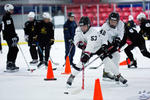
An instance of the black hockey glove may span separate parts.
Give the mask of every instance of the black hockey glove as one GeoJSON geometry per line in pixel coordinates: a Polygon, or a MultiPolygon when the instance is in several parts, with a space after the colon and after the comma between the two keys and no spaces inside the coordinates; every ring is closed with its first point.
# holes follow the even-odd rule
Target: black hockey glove
{"type": "Polygon", "coordinates": [[[50,39],[50,45],[53,45],[54,43],[54,39],[50,39]]]}
{"type": "Polygon", "coordinates": [[[112,45],[113,43],[113,45],[118,47],[119,45],[120,47],[121,39],[119,37],[115,37],[117,38],[114,38],[112,45]]]}
{"type": "Polygon", "coordinates": [[[77,44],[78,48],[83,49],[81,50],[85,50],[87,44],[85,42],[79,41],[77,44]]]}
{"type": "Polygon", "coordinates": [[[97,55],[101,55],[103,53],[107,53],[108,52],[108,48],[107,50],[108,46],[105,44],[103,44],[100,49],[96,52],[97,55]]]}
{"type": "Polygon", "coordinates": [[[91,56],[90,57],[91,54],[87,52],[83,52],[81,56],[81,62],[83,63],[87,63],[91,56]]]}
{"type": "Polygon", "coordinates": [[[16,47],[19,40],[19,38],[20,37],[16,36],[12,38],[12,45],[10,46],[15,47],[16,47]]]}
{"type": "Polygon", "coordinates": [[[69,39],[68,42],[72,44],[70,45],[74,45],[74,43],[73,39],[69,39]]]}

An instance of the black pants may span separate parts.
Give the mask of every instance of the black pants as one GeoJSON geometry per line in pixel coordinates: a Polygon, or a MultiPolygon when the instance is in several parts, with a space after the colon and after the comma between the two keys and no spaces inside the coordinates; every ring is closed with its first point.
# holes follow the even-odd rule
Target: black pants
{"type": "Polygon", "coordinates": [[[40,45],[39,43],[38,48],[38,49],[40,60],[40,61],[44,61],[43,57],[45,57],[45,61],[48,61],[49,59],[50,51],[50,47],[52,47],[48,44],[42,45],[44,44],[40,45]],[[43,54],[43,52],[45,49],[45,54],[43,54]]]}
{"type": "Polygon", "coordinates": [[[37,41],[34,41],[31,37],[28,42],[28,46],[30,47],[29,51],[30,51],[31,58],[34,60],[37,60],[38,58],[38,54],[37,51],[38,53],[36,46],[37,48],[37,43],[36,45],[37,41]]]}
{"type": "Polygon", "coordinates": [[[132,61],[134,60],[133,55],[131,51],[132,50],[136,47],[139,47],[140,50],[143,55],[144,56],[150,58],[150,53],[147,51],[145,43],[144,44],[136,46],[132,44],[133,45],[129,45],[129,46],[125,48],[125,52],[129,59],[132,61]]]}
{"type": "MultiPolygon", "coordinates": [[[[71,47],[71,42],[70,44],[69,40],[65,40],[65,60],[69,52],[71,47]]],[[[75,46],[73,45],[72,49],[69,56],[70,63],[72,66],[73,62],[73,58],[75,54],[75,46]]]]}
{"type": "Polygon", "coordinates": [[[17,56],[19,50],[17,46],[12,47],[12,40],[6,40],[6,41],[8,45],[9,50],[8,51],[7,58],[7,62],[11,62],[15,63],[17,56]]]}
{"type": "Polygon", "coordinates": [[[38,59],[38,55],[37,51],[36,46],[30,46],[30,50],[29,48],[30,54],[33,60],[37,60],[38,59]]]}

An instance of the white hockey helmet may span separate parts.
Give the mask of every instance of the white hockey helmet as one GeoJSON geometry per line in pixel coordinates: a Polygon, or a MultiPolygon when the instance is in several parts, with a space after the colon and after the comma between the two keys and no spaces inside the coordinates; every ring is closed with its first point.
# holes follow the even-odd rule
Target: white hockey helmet
{"type": "Polygon", "coordinates": [[[35,13],[31,11],[30,13],[29,11],[28,18],[34,18],[35,17],[35,13]]]}
{"type": "Polygon", "coordinates": [[[146,15],[144,13],[140,13],[137,17],[137,20],[141,21],[139,20],[143,19],[146,19],[146,15]]]}
{"type": "Polygon", "coordinates": [[[51,21],[51,16],[48,12],[44,12],[42,16],[44,19],[50,19],[51,21]]]}
{"type": "Polygon", "coordinates": [[[14,6],[11,4],[7,4],[4,6],[4,10],[8,12],[10,12],[10,10],[14,10],[14,6]]]}
{"type": "Polygon", "coordinates": [[[133,20],[134,19],[132,15],[129,15],[128,20],[129,21],[133,20]]]}

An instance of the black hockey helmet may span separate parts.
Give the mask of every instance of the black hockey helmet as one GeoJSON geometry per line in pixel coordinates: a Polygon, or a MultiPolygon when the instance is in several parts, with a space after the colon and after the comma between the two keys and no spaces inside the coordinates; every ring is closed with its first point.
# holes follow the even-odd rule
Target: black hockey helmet
{"type": "Polygon", "coordinates": [[[74,17],[75,16],[73,12],[69,12],[68,15],[68,17],[74,17]]]}
{"type": "Polygon", "coordinates": [[[109,25],[111,28],[115,28],[117,25],[120,19],[120,17],[119,14],[117,12],[113,12],[109,15],[108,21],[109,25]],[[116,21],[116,22],[113,21],[116,21]],[[117,23],[116,23],[117,22],[117,23]]]}
{"type": "Polygon", "coordinates": [[[119,21],[120,19],[120,17],[118,13],[116,12],[112,12],[109,16],[109,20],[119,21]]]}
{"type": "Polygon", "coordinates": [[[90,19],[88,19],[90,18],[86,16],[82,16],[80,19],[79,24],[80,26],[87,25],[90,27],[91,23],[90,19]]]}
{"type": "Polygon", "coordinates": [[[131,21],[129,21],[125,24],[127,24],[127,27],[131,28],[135,28],[136,26],[136,25],[133,20],[131,21]]]}

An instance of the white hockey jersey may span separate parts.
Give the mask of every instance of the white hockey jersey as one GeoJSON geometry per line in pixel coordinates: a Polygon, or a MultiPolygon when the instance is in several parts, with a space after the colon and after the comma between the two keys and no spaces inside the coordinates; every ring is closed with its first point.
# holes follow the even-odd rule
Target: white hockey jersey
{"type": "Polygon", "coordinates": [[[122,41],[124,34],[124,30],[125,32],[124,28],[125,24],[120,20],[117,25],[116,28],[111,28],[109,25],[108,21],[105,21],[107,22],[103,24],[101,28],[101,31],[99,32],[103,32],[100,34],[104,35],[108,35],[105,37],[108,37],[108,40],[111,44],[113,40],[115,37],[119,37],[122,41]],[[104,33],[106,34],[103,34],[104,33]]]}
{"type": "Polygon", "coordinates": [[[87,52],[94,53],[98,50],[100,49],[102,44],[107,44],[107,41],[105,40],[108,40],[103,38],[103,35],[100,34],[97,30],[92,27],[89,28],[89,29],[85,34],[82,32],[80,27],[79,26],[76,30],[76,31],[74,39],[75,44],[77,45],[79,41],[80,42],[81,41],[86,43],[87,44],[85,50],[87,52]]]}

